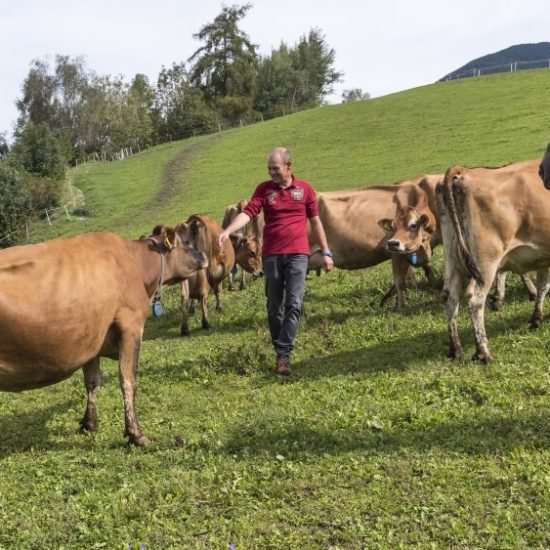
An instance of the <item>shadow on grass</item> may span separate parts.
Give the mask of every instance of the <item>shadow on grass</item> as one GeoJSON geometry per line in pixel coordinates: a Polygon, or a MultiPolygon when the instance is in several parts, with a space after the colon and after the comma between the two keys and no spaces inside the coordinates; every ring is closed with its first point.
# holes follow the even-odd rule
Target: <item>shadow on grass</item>
{"type": "MultiPolygon", "coordinates": [[[[236,342],[234,346],[213,349],[210,353],[206,351],[201,333],[187,337],[201,352],[190,361],[184,357],[179,361],[156,365],[146,370],[140,369],[140,375],[162,383],[168,380],[176,382],[201,376],[204,368],[219,374],[234,374],[249,378],[255,388],[279,383],[292,384],[308,379],[319,379],[345,375],[362,376],[380,372],[403,371],[419,363],[436,361],[459,367],[469,365],[475,349],[470,320],[464,318],[460,325],[460,335],[465,355],[464,360],[452,360],[447,358],[448,346],[447,328],[427,330],[420,335],[416,332],[374,342],[370,341],[367,330],[364,339],[358,340],[356,348],[315,356],[300,360],[293,359],[293,375],[289,378],[279,378],[274,375],[274,357],[270,346],[257,340],[242,343],[236,342]]],[[[486,322],[490,345],[494,339],[528,333],[527,322],[529,317],[519,313],[511,317],[498,314],[488,315],[486,322]]],[[[342,312],[333,312],[327,316],[313,314],[307,321],[309,326],[320,325],[328,319],[333,323],[342,323],[346,318],[342,312]]],[[[430,304],[421,309],[423,313],[431,312],[438,304],[430,304]]],[[[494,355],[498,365],[499,355],[498,350],[494,355]]]]}
{"type": "Polygon", "coordinates": [[[362,424],[351,427],[325,426],[315,426],[310,422],[296,419],[282,425],[256,423],[236,427],[226,441],[222,451],[230,455],[236,454],[270,456],[282,455],[289,459],[301,459],[308,455],[342,454],[359,451],[381,454],[405,453],[411,450],[422,452],[438,449],[470,455],[507,453],[517,448],[535,448],[548,449],[550,445],[550,425],[547,414],[535,415],[526,415],[513,417],[507,416],[495,416],[485,419],[471,417],[461,420],[443,419],[424,426],[405,425],[404,419],[396,419],[399,425],[390,428],[373,429],[366,418],[362,424]]]}
{"type": "MultiPolygon", "coordinates": [[[[47,426],[51,419],[64,413],[69,409],[78,408],[81,404],[70,399],[51,406],[36,408],[27,412],[20,412],[16,414],[0,416],[0,459],[15,454],[38,448],[43,449],[59,449],[59,443],[51,443],[52,430],[47,426]]],[[[74,431],[77,432],[80,416],[75,417],[74,431]]],[[[84,407],[81,412],[84,413],[84,407]]]]}

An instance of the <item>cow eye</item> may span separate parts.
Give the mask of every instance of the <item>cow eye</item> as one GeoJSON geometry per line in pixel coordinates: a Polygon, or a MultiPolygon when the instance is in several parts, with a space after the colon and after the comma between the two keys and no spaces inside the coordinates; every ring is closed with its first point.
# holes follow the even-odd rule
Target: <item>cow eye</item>
{"type": "Polygon", "coordinates": [[[409,224],[409,229],[412,231],[416,231],[418,227],[418,224],[416,222],[409,224]]]}

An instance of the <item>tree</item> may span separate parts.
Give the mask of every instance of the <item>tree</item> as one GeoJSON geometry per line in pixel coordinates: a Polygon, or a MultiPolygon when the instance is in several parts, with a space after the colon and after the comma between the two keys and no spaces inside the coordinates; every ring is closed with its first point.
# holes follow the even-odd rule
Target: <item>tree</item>
{"type": "Polygon", "coordinates": [[[58,180],[64,177],[66,160],[63,152],[63,148],[61,143],[46,124],[35,124],[29,121],[20,133],[11,153],[15,163],[27,172],[42,177],[58,180]]]}
{"type": "Polygon", "coordinates": [[[9,146],[5,133],[0,133],[0,161],[4,160],[7,158],[9,151],[9,146]]]}
{"type": "MultiPolygon", "coordinates": [[[[241,112],[245,113],[251,109],[254,94],[257,58],[257,46],[251,43],[248,35],[238,28],[238,23],[253,5],[248,4],[241,6],[224,7],[222,11],[213,22],[204,26],[193,37],[206,43],[187,60],[194,63],[190,72],[190,83],[201,90],[208,104],[224,109],[224,98],[240,98],[241,112]]],[[[230,100],[232,112],[238,102],[230,100]]]]}
{"type": "Polygon", "coordinates": [[[270,56],[261,58],[258,65],[257,82],[257,87],[254,102],[254,108],[263,113],[264,117],[275,116],[281,113],[282,110],[291,111],[293,92],[297,81],[289,48],[282,42],[278,49],[273,51],[270,56]]]}
{"type": "Polygon", "coordinates": [[[99,76],[87,69],[82,56],[73,59],[57,54],[52,74],[46,61],[35,60],[23,85],[23,96],[17,103],[20,113],[16,137],[23,134],[26,124],[46,125],[55,137],[61,141],[67,161],[73,161],[90,153],[135,146],[144,147],[152,142],[153,126],[151,118],[151,110],[154,94],[145,76],[138,73],[129,86],[121,77],[99,76]]]}
{"type": "Polygon", "coordinates": [[[336,71],[333,67],[336,52],[328,46],[321,31],[315,28],[310,30],[308,37],[303,36],[297,45],[291,52],[293,66],[296,73],[294,77],[293,105],[298,105],[302,107],[309,107],[320,105],[324,97],[333,91],[333,84],[341,80],[343,73],[336,71]]]}
{"type": "Polygon", "coordinates": [[[128,90],[128,107],[130,111],[131,123],[131,142],[141,148],[145,147],[152,144],[153,128],[153,124],[151,116],[151,112],[154,99],[154,92],[150,85],[146,76],[142,74],[136,74],[128,90]]]}
{"type": "Polygon", "coordinates": [[[191,85],[188,73],[185,68],[184,64],[174,64],[168,69],[163,67],[157,81],[157,86],[152,113],[153,122],[156,134],[160,141],[178,139],[208,132],[217,126],[216,114],[206,103],[201,91],[191,85]]]}
{"type": "Polygon", "coordinates": [[[363,92],[361,88],[355,88],[351,89],[347,89],[343,91],[342,96],[342,103],[348,103],[358,101],[368,100],[372,96],[367,92],[363,92]]]}
{"type": "Polygon", "coordinates": [[[261,59],[258,66],[257,89],[254,104],[255,109],[265,112],[280,110],[290,111],[317,106],[321,104],[324,97],[332,92],[332,85],[341,79],[342,73],[336,71],[333,67],[335,54],[334,50],[328,47],[321,32],[317,29],[312,29],[307,37],[303,36],[295,47],[289,48],[284,42],[266,58],[261,59]]]}
{"type": "Polygon", "coordinates": [[[32,60],[29,73],[22,86],[22,91],[23,97],[16,102],[20,115],[18,122],[18,129],[21,129],[27,121],[37,124],[45,124],[52,125],[55,117],[56,111],[55,97],[56,93],[56,81],[54,76],[49,74],[49,65],[46,61],[38,60],[32,60]]]}

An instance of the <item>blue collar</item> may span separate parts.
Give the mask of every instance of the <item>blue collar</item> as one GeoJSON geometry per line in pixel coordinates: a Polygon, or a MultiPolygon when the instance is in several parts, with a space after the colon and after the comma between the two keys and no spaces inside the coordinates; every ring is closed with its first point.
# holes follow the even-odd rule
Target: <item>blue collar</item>
{"type": "Polygon", "coordinates": [[[417,256],[416,252],[414,252],[406,257],[407,261],[410,265],[414,267],[418,267],[418,263],[417,256]]]}

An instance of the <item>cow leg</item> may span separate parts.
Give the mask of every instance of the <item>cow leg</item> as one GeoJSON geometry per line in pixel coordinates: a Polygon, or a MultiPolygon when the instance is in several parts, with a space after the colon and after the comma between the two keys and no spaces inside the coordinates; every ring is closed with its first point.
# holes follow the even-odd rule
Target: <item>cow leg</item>
{"type": "Polygon", "coordinates": [[[502,271],[498,271],[496,275],[496,280],[495,291],[490,297],[489,306],[491,310],[495,311],[499,311],[502,307],[504,300],[505,294],[505,290],[506,272],[502,271]]]}
{"type": "Polygon", "coordinates": [[[380,305],[381,306],[383,306],[390,298],[396,294],[396,287],[394,283],[386,293],[381,300],[380,305]]]}
{"type": "Polygon", "coordinates": [[[427,279],[431,287],[436,287],[438,286],[438,282],[434,272],[431,266],[432,265],[423,265],[422,268],[427,279]]]}
{"type": "Polygon", "coordinates": [[[218,311],[223,309],[221,303],[222,284],[221,280],[220,282],[216,283],[214,287],[214,291],[216,300],[216,310],[219,310],[218,311]]]}
{"type": "Polygon", "coordinates": [[[84,381],[87,392],[87,404],[85,412],[80,424],[82,431],[98,431],[98,426],[96,404],[96,397],[101,385],[100,359],[99,356],[86,363],[83,367],[84,381]]]}
{"type": "Polygon", "coordinates": [[[492,362],[492,357],[489,349],[484,320],[484,313],[486,298],[491,286],[497,271],[497,265],[494,268],[484,269],[482,273],[486,282],[481,286],[473,279],[471,279],[466,290],[466,294],[468,301],[468,306],[472,322],[474,336],[476,343],[476,352],[472,359],[481,361],[486,364],[492,362]]]}
{"type": "MultiPolygon", "coordinates": [[[[521,278],[529,294],[529,298],[531,301],[535,301],[537,297],[538,293],[538,283],[537,281],[537,286],[535,286],[527,273],[525,273],[520,275],[521,278]]],[[[537,272],[537,276],[538,278],[538,274],[537,272]]]]}
{"type": "Polygon", "coordinates": [[[123,397],[125,413],[125,427],[124,436],[129,438],[130,442],[138,446],[146,446],[150,444],[150,440],[144,436],[140,427],[135,410],[136,380],[138,359],[141,342],[141,336],[128,333],[121,328],[122,334],[119,346],[119,378],[123,397]]]}
{"type": "Polygon", "coordinates": [[[201,301],[202,323],[202,328],[206,330],[207,329],[209,329],[211,325],[210,325],[208,317],[208,294],[206,294],[201,297],[201,301]]]}
{"type": "Polygon", "coordinates": [[[392,267],[394,280],[397,296],[397,301],[396,308],[399,313],[403,313],[406,307],[406,302],[404,292],[408,275],[411,269],[406,259],[402,256],[394,254],[392,257],[392,267]]]}
{"type": "Polygon", "coordinates": [[[535,329],[541,326],[543,318],[543,313],[542,311],[545,298],[550,288],[550,273],[547,269],[537,271],[537,293],[534,310],[530,320],[530,328],[535,329]]]}
{"type": "Polygon", "coordinates": [[[449,347],[448,358],[458,359],[464,356],[458,333],[457,319],[459,306],[459,302],[462,279],[461,274],[457,272],[453,272],[448,278],[444,289],[442,292],[442,297],[446,303],[446,311],[448,324],[449,342],[449,347]]]}
{"type": "Polygon", "coordinates": [[[180,336],[186,336],[190,334],[189,324],[188,319],[189,321],[190,296],[189,287],[188,281],[182,281],[180,289],[181,303],[181,307],[182,319],[180,329],[180,336]]]}
{"type": "MultiPolygon", "coordinates": [[[[415,269],[410,266],[407,261],[407,266],[406,264],[407,269],[405,279],[405,287],[408,286],[411,288],[417,288],[417,281],[416,276],[415,269]]],[[[400,258],[402,257],[397,257],[400,258]]]]}
{"type": "Polygon", "coordinates": [[[241,268],[240,286],[239,287],[240,290],[244,290],[246,288],[245,283],[245,270],[241,268]]]}
{"type": "Polygon", "coordinates": [[[234,283],[236,271],[236,270],[235,266],[229,273],[228,278],[228,291],[233,291],[234,289],[234,283]]]}

